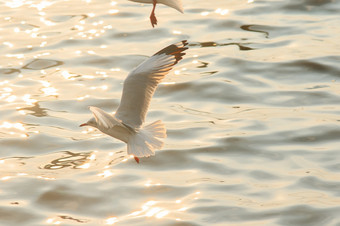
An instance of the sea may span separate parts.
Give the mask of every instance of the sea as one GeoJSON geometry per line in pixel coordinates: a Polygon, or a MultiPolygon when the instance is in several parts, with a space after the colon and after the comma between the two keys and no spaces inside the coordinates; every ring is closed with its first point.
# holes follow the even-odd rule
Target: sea
{"type": "Polygon", "coordinates": [[[155,11],[158,23],[153,29],[149,18],[153,5],[121,0],[2,0],[0,7],[0,226],[44,226],[48,225],[93,226],[101,225],[138,226],[340,226],[340,0],[183,0],[184,13],[158,3],[155,11]],[[88,106],[95,106],[113,114],[119,105],[124,81],[130,71],[161,49],[183,40],[189,41],[187,52],[159,85],[151,102],[145,124],[161,119],[168,130],[164,147],[153,156],[140,159],[139,165],[127,152],[126,144],[90,127],[78,127],[93,116],[88,106]]]}

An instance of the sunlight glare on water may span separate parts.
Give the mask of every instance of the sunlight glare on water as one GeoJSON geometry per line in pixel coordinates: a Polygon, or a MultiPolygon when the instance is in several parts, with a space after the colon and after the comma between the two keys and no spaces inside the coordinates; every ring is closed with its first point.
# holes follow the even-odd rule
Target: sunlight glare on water
{"type": "Polygon", "coordinates": [[[289,1],[219,0],[213,1],[183,0],[184,14],[158,3],[155,12],[159,23],[153,29],[149,19],[153,5],[123,0],[110,1],[92,0],[8,0],[0,2],[0,60],[0,154],[0,225],[235,225],[340,225],[340,167],[339,163],[340,131],[340,98],[339,1],[303,0],[289,1]],[[164,147],[149,158],[140,158],[139,164],[127,153],[125,144],[102,133],[91,127],[78,127],[92,116],[88,106],[95,106],[113,114],[119,105],[124,79],[136,66],[163,48],[182,40],[188,40],[189,48],[181,60],[159,85],[150,106],[146,124],[162,119],[168,132],[164,147]]]}

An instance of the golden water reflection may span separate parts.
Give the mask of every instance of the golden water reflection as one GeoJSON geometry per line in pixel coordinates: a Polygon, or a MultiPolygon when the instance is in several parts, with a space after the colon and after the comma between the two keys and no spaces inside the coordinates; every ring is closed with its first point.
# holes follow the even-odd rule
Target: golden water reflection
{"type": "Polygon", "coordinates": [[[24,138],[28,137],[27,131],[23,123],[17,122],[12,122],[4,121],[1,123],[0,121],[0,137],[5,136],[16,137],[20,137],[24,138]]]}
{"type": "Polygon", "coordinates": [[[193,201],[197,200],[201,192],[197,191],[182,198],[174,201],[162,201],[150,200],[141,205],[141,209],[136,211],[131,212],[131,213],[121,217],[110,217],[105,220],[105,224],[112,225],[118,222],[122,222],[134,218],[138,218],[145,217],[159,219],[166,217],[180,221],[184,218],[186,218],[185,213],[190,207],[193,201]]]}
{"type": "MultiPolygon", "coordinates": [[[[33,13],[32,18],[27,21],[22,19],[21,17],[11,16],[4,17],[4,21],[8,23],[15,24],[11,30],[13,34],[11,35],[9,31],[7,36],[1,44],[11,49],[15,47],[20,48],[26,48],[31,50],[36,47],[43,48],[54,44],[52,39],[48,39],[54,34],[62,34],[65,30],[69,30],[68,39],[77,39],[82,38],[90,40],[101,36],[108,30],[112,29],[114,27],[109,24],[105,24],[105,20],[101,20],[93,21],[96,16],[99,16],[94,12],[90,12],[86,11],[80,12],[76,15],[66,15],[54,18],[49,16],[51,14],[49,10],[57,10],[64,11],[64,3],[56,1],[20,1],[15,0],[11,1],[6,1],[5,6],[12,9],[16,8],[18,10],[33,9],[33,11],[38,11],[33,13]],[[74,18],[80,18],[78,21],[74,20],[65,26],[65,22],[74,18]],[[14,38],[8,39],[13,36],[14,38]]],[[[107,13],[110,15],[115,15],[120,12],[116,7],[117,3],[113,1],[108,7],[107,13]]],[[[16,57],[20,59],[26,58],[24,54],[6,54],[7,57],[16,57]]],[[[90,8],[91,1],[86,1],[90,8]]],[[[1,27],[0,31],[3,30],[1,27]]]]}
{"type": "Polygon", "coordinates": [[[51,86],[51,83],[46,81],[39,81],[42,83],[43,87],[44,88],[39,89],[43,92],[44,95],[49,96],[57,96],[59,95],[58,91],[59,90],[51,86]]]}
{"type": "MultiPolygon", "coordinates": [[[[98,170],[98,173],[93,177],[105,179],[116,175],[115,170],[110,168],[111,164],[115,164],[124,162],[129,159],[134,163],[134,159],[130,156],[126,156],[113,152],[105,153],[96,151],[79,153],[75,153],[68,151],[60,153],[56,153],[44,156],[34,157],[23,157],[0,159],[0,163],[5,172],[7,168],[10,169],[8,174],[0,177],[0,181],[7,181],[17,177],[33,177],[44,180],[55,180],[60,176],[65,177],[65,173],[71,174],[70,169],[81,170],[87,170],[91,167],[91,170],[98,170]],[[49,161],[51,162],[38,168],[35,164],[40,163],[45,161],[49,161]],[[66,169],[67,171],[58,172],[58,170],[66,169]],[[18,173],[19,170],[25,173],[18,173]],[[53,173],[49,171],[53,169],[53,173]],[[48,160],[52,158],[54,160],[48,160]]],[[[159,200],[155,199],[146,201],[140,205],[140,209],[135,210],[122,216],[111,216],[104,220],[103,224],[110,225],[130,219],[146,217],[147,218],[153,218],[156,220],[164,218],[173,219],[177,221],[187,220],[187,216],[186,212],[200,196],[200,192],[197,191],[183,197],[178,197],[170,201],[166,200],[159,200]]],[[[64,224],[66,220],[70,220],[70,218],[63,218],[59,216],[48,218],[45,222],[48,224],[64,224]]],[[[163,186],[160,182],[149,180],[142,184],[147,189],[157,186],[163,186]]]]}
{"type": "Polygon", "coordinates": [[[99,176],[105,178],[109,177],[114,175],[113,171],[109,169],[108,170],[104,170],[102,173],[96,174],[99,176]]]}
{"type": "Polygon", "coordinates": [[[215,13],[222,15],[222,16],[228,14],[229,12],[229,10],[227,9],[223,9],[219,8],[215,10],[215,13]]]}
{"type": "Polygon", "coordinates": [[[115,217],[111,217],[105,220],[105,224],[109,225],[113,225],[114,223],[118,222],[118,219],[115,217]]]}
{"type": "Polygon", "coordinates": [[[13,128],[23,131],[25,131],[26,130],[23,125],[22,123],[12,123],[5,121],[1,124],[3,125],[0,125],[0,128],[4,128],[8,129],[13,128]]]}

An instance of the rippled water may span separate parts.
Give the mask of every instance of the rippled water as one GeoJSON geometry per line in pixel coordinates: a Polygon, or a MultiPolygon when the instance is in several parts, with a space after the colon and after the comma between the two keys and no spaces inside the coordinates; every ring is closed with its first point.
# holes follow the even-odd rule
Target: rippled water
{"type": "Polygon", "coordinates": [[[1,53],[0,84],[0,198],[0,225],[255,225],[340,225],[340,164],[339,160],[340,134],[340,55],[339,0],[274,0],[270,1],[220,0],[211,1],[195,0],[184,0],[185,15],[164,6],[157,6],[158,27],[152,29],[149,18],[152,7],[124,0],[115,2],[98,0],[88,1],[23,1],[0,2],[0,49],[1,53]],[[88,106],[93,105],[112,112],[118,106],[123,82],[128,72],[145,59],[165,46],[187,38],[190,44],[186,55],[159,87],[152,102],[146,121],[164,120],[168,131],[165,147],[153,157],[141,159],[140,165],[126,155],[126,145],[94,130],[77,127],[91,116],[88,106]]]}

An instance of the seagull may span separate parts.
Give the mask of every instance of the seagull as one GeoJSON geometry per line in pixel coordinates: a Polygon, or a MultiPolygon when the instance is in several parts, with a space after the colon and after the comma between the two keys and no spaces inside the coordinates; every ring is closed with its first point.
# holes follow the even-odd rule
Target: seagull
{"type": "Polygon", "coordinates": [[[183,41],[170,45],[156,53],[138,66],[128,75],[124,82],[120,105],[114,114],[110,114],[99,108],[92,106],[88,107],[94,116],[85,123],[81,124],[80,127],[87,126],[95,127],[102,132],[126,143],[128,155],[133,155],[137,163],[139,163],[139,157],[147,157],[155,155],[155,150],[161,149],[164,143],[160,138],[166,138],[166,130],[164,124],[159,120],[147,125],[143,125],[145,120],[149,104],[157,86],[165,76],[182,58],[186,53],[184,52],[187,48],[188,41],[184,40],[183,41]]]}
{"type": "Polygon", "coordinates": [[[157,19],[155,15],[155,10],[157,2],[158,3],[160,3],[175,9],[180,12],[183,13],[184,13],[183,7],[182,0],[130,0],[130,1],[142,3],[148,3],[153,4],[153,8],[151,13],[150,16],[150,20],[153,28],[155,24],[156,26],[157,24],[157,19]]]}

